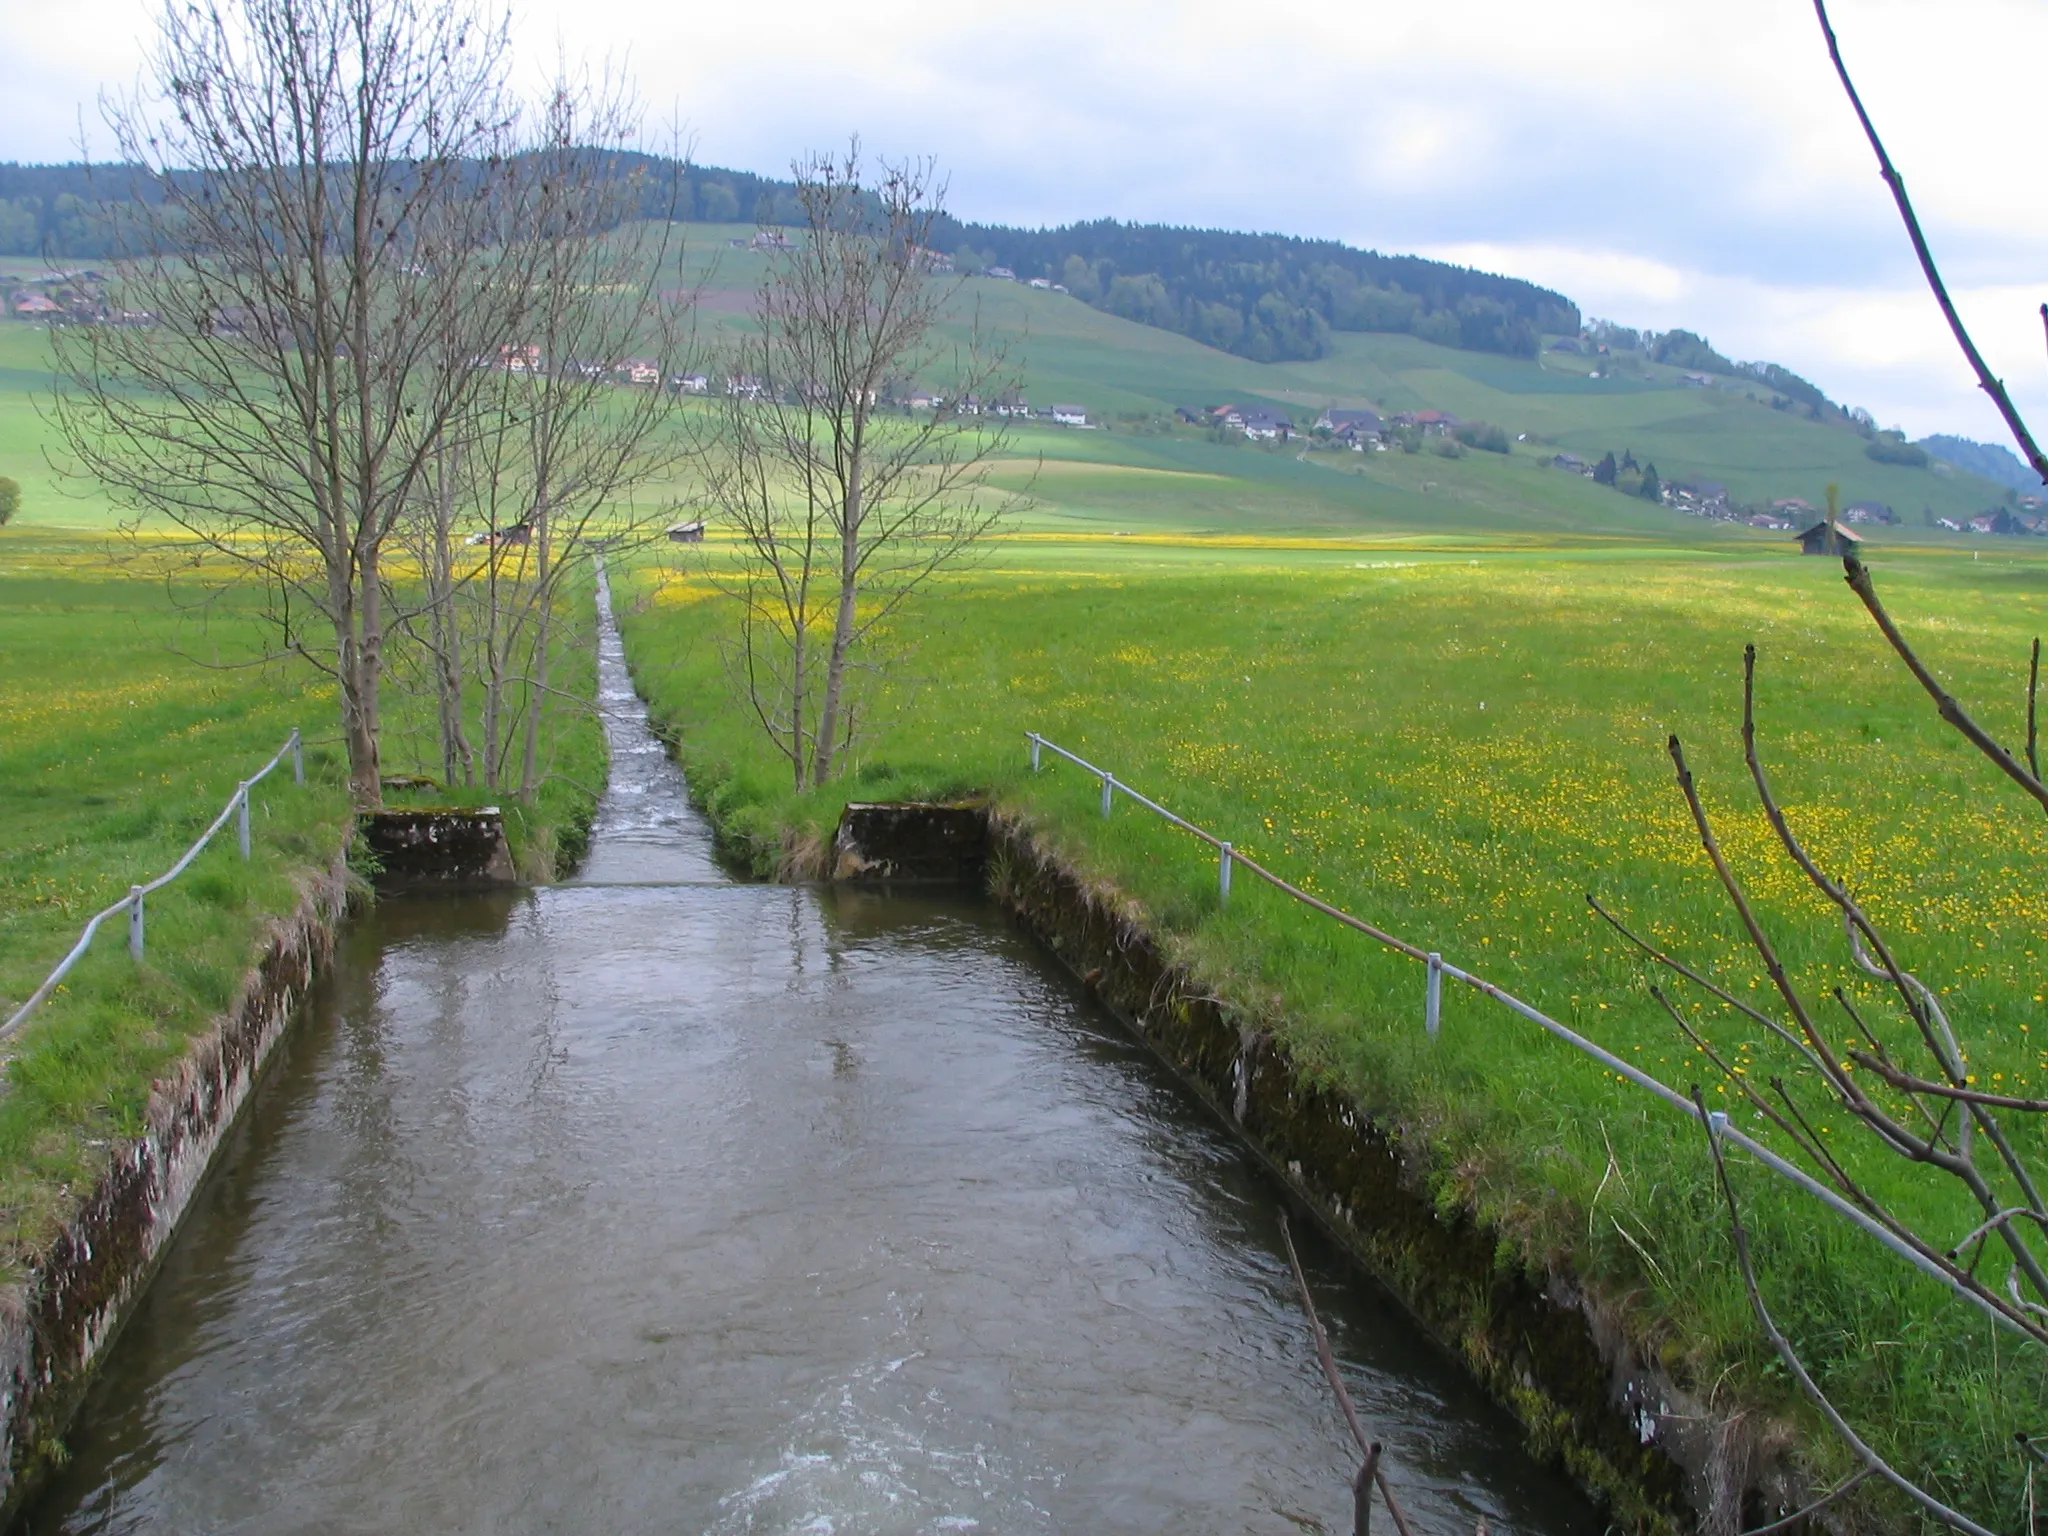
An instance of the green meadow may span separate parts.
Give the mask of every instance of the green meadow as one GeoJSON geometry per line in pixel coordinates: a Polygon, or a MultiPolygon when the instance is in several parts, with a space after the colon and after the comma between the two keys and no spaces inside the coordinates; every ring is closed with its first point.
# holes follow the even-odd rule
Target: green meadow
{"type": "MultiPolygon", "coordinates": [[[[1921,976],[1946,993],[1978,1073],[2022,1093],[2042,1091],[2043,830],[2022,800],[1935,720],[1827,561],[1798,559],[1783,535],[1688,518],[1543,465],[1551,453],[1632,449],[1669,479],[1717,478],[1741,498],[1884,499],[1909,520],[1870,539],[1881,587],[1949,682],[2009,739],[2021,728],[2026,645],[2043,624],[2048,562],[2024,540],[1959,538],[1919,526],[1919,511],[1968,515],[2000,499],[1985,481],[1872,463],[1855,434],[1793,419],[1733,388],[1684,388],[1673,369],[1595,381],[1580,358],[1523,360],[1448,351],[1405,336],[1342,335],[1319,362],[1261,367],[1017,284],[965,281],[948,332],[1003,337],[1033,403],[1083,403],[1103,429],[1017,428],[993,479],[1027,500],[977,564],[950,576],[887,637],[898,660],[863,708],[870,727],[847,779],[800,798],[729,695],[721,645],[729,620],[703,577],[728,546],[659,550],[619,579],[634,670],[729,839],[765,873],[827,835],[845,800],[984,792],[1026,815],[1082,868],[1131,897],[1173,949],[1248,1020],[1284,1032],[1301,1056],[1424,1151],[1441,1202],[1483,1212],[1528,1261],[1594,1277],[1688,1382],[1803,1418],[1742,1302],[1698,1135],[1677,1116],[1486,1001],[1451,990],[1439,1041],[1424,1036],[1419,969],[1242,878],[1224,908],[1206,849],[1124,802],[1105,821],[1095,782],[1058,763],[1030,773],[1023,733],[1036,730],[1098,762],[1318,894],[1521,994],[1681,1089],[1715,1082],[1648,998],[1645,967],[1587,912],[1588,891],[1740,992],[1765,985],[1701,859],[1662,744],[1682,735],[1731,853],[1801,979],[1871,1000],[1819,903],[1775,850],[1745,786],[1738,739],[1742,645],[1759,645],[1765,749],[1793,821],[1888,926],[1921,976]],[[1226,400],[1271,402],[1308,419],[1327,405],[1446,409],[1529,435],[1510,455],[1347,452],[1217,441],[1171,412],[1226,400]]],[[[93,1166],[94,1144],[132,1123],[151,1077],[228,993],[267,918],[291,905],[293,872],[329,857],[347,820],[326,695],[304,673],[201,665],[256,654],[256,616],[231,604],[202,622],[113,529],[120,512],[67,478],[34,401],[50,382],[43,333],[0,322],[0,471],[24,483],[25,512],[0,534],[0,997],[24,996],[88,914],[167,861],[294,723],[310,727],[309,787],[268,796],[255,864],[209,853],[187,918],[152,907],[152,966],[134,972],[114,935],[14,1059],[0,1113],[0,1212],[18,1252],[93,1166]]],[[[2048,1379],[1878,1249],[1756,1170],[1738,1170],[1772,1299],[1807,1358],[1876,1441],[1957,1501],[2006,1521],[2023,1487],[2013,1431],[2048,1429],[2048,1379]]],[[[764,259],[696,226],[676,277],[701,291],[706,339],[744,319],[764,259]]],[[[1889,1200],[1958,1237],[1977,1220],[1902,1167],[1846,1153],[1889,1200]]],[[[602,747],[587,725],[565,737],[545,822],[587,805],[602,747]]],[[[1728,1016],[1701,1008],[1696,1020],[1758,1074],[1793,1068],[1741,1045],[1728,1016]]]]}

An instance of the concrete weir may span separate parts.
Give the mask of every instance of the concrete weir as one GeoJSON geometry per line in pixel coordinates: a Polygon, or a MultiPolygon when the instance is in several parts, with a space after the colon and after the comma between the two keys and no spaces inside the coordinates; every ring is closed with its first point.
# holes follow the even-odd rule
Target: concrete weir
{"type": "Polygon", "coordinates": [[[496,806],[474,810],[428,809],[378,812],[363,818],[359,832],[379,864],[377,883],[380,890],[452,891],[514,884],[516,879],[501,812],[496,806]]]}
{"type": "Polygon", "coordinates": [[[1472,1215],[1442,1212],[1430,1195],[1420,1152],[1334,1090],[1317,1083],[1272,1035],[1249,1026],[1164,955],[1155,937],[1115,894],[1091,887],[1015,817],[978,804],[849,806],[833,843],[835,879],[876,880],[910,866],[926,878],[987,876],[994,900],[1046,945],[1211,1108],[1350,1252],[1521,1421],[1535,1451],[1560,1462],[1628,1527],[1734,1533],[1806,1504],[1806,1482],[1788,1456],[1789,1439],[1737,1414],[1716,1411],[1680,1387],[1644,1350],[1613,1307],[1567,1272],[1535,1270],[1516,1257],[1502,1236],[1472,1215]],[[939,854],[948,847],[972,851],[949,869],[939,854]]]}
{"type": "Polygon", "coordinates": [[[118,1146],[89,1196],[28,1269],[0,1295],[0,1529],[7,1527],[63,1452],[63,1437],[100,1359],[146,1289],[185,1211],[320,967],[327,961],[346,906],[349,875],[339,859],[307,887],[295,912],[274,927],[262,959],[250,973],[235,1004],[192,1044],[174,1073],[154,1085],[142,1135],[118,1146]]]}

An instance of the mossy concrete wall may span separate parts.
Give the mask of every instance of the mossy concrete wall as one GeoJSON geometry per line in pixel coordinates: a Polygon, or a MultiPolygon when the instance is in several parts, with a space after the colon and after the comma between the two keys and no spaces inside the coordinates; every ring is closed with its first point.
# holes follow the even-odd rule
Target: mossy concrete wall
{"type": "Polygon", "coordinates": [[[319,969],[328,959],[346,907],[348,871],[339,858],[308,884],[294,913],[272,927],[260,962],[247,978],[236,1004],[192,1044],[176,1071],[153,1087],[143,1135],[116,1147],[95,1186],[21,1279],[0,1294],[0,1530],[10,1525],[63,1452],[62,1439],[104,1353],[142,1296],[192,1197],[319,969]]]}

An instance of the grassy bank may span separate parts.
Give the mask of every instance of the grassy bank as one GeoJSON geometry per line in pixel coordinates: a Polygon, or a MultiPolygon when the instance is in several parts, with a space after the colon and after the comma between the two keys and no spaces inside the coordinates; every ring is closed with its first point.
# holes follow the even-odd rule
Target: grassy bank
{"type": "MultiPolygon", "coordinates": [[[[828,834],[842,802],[984,789],[1030,815],[1076,864],[1136,897],[1181,959],[1428,1152],[1441,1202],[1483,1213],[1538,1263],[1565,1263],[1626,1303],[1646,1338],[1703,1391],[1804,1416],[1764,1353],[1735,1277],[1697,1133],[1593,1064],[1476,997],[1449,997],[1441,1042],[1423,1036],[1418,968],[1255,886],[1218,909],[1213,862],[1184,835],[1125,806],[1104,822],[1096,784],[1068,768],[1029,775],[1022,732],[1035,729],[1092,758],[1321,895],[1512,988],[1679,1087],[1710,1081],[1645,992],[1643,968],[1586,913],[1589,889],[1742,992],[1766,985],[1702,862],[1662,748],[1668,731],[1684,736],[1730,851],[1803,980],[1870,998],[1831,925],[1744,795],[1738,735],[1742,643],[1760,645],[1766,746],[1792,819],[1869,904],[1925,978],[1946,990],[1977,1072],[2025,1093],[2048,1083],[2037,1023],[2048,831],[1932,715],[1876,639],[1833,564],[1717,545],[1478,553],[1422,543],[1360,549],[1099,540],[1009,544],[923,612],[912,654],[870,706],[874,729],[846,781],[800,798],[726,695],[719,643],[724,612],[699,580],[644,571],[626,631],[637,673],[721,822],[761,865],[828,834]]],[[[1931,1482],[1978,1511],[2016,1512],[2022,1475],[2011,1432],[2048,1423],[2048,1380],[1891,1258],[1761,1174],[1743,1180],[1779,1317],[1860,1424],[1931,1482]]],[[[2048,567],[1902,554],[1879,573],[1896,607],[1997,730],[2016,733],[2026,643],[2039,621],[2048,567]]],[[[1895,1164],[1859,1158],[1857,1168],[1893,1204],[1958,1237],[1977,1220],[1895,1164]]],[[[1702,1011],[1703,1028],[1736,1039],[1725,1017],[1702,1011]]]]}
{"type": "MultiPolygon", "coordinates": [[[[306,786],[295,787],[287,764],[252,794],[252,860],[243,863],[230,826],[181,879],[148,900],[146,963],[129,961],[123,920],[104,925],[92,951],[10,1048],[0,1106],[0,1264],[17,1269],[91,1186],[114,1141],[139,1132],[152,1084],[234,998],[273,921],[294,910],[308,874],[328,866],[345,844],[351,819],[331,688],[304,668],[253,665],[265,638],[254,608],[238,598],[191,610],[192,588],[151,579],[152,566],[102,534],[16,527],[0,533],[0,927],[0,1017],[12,1012],[69,949],[89,916],[169,867],[296,726],[306,735],[306,786]]],[[[506,806],[516,857],[532,871],[578,852],[605,771],[601,734],[588,716],[569,715],[552,735],[550,765],[559,771],[530,808],[506,806]]],[[[560,686],[589,694],[595,667],[587,645],[565,649],[560,686]]],[[[416,738],[401,709],[386,767],[407,772],[416,738]]],[[[483,794],[457,792],[432,799],[480,803],[483,794]]]]}

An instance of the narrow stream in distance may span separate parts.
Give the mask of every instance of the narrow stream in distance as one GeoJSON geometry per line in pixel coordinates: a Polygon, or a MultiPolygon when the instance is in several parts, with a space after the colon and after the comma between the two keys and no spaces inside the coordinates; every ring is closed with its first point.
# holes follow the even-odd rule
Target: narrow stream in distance
{"type": "MultiPolygon", "coordinates": [[[[588,863],[577,882],[518,893],[384,902],[345,932],[340,951],[68,1437],[73,1457],[22,1524],[42,1532],[1251,1532],[1349,1531],[1354,1454],[1319,1368],[1278,1240],[1274,1184],[1061,969],[978,898],[739,884],[714,863],[709,831],[645,721],[606,608],[599,668],[613,767],[588,863]]],[[[1605,1523],[1565,1479],[1528,1459],[1512,1424],[1308,1233],[1303,1252],[1351,1385],[1423,1533],[1597,1536],[1605,1523]]]]}

